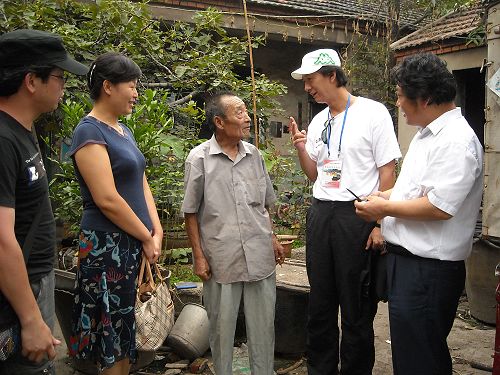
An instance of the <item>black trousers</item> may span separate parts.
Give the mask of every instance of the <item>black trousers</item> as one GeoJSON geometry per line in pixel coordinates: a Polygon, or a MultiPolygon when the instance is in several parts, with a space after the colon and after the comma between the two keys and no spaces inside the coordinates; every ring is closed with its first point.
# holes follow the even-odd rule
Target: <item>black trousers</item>
{"type": "Polygon", "coordinates": [[[355,214],[354,202],[326,202],[315,199],[307,215],[307,240],[306,252],[307,270],[310,286],[307,331],[307,358],[309,375],[323,375],[338,374],[339,356],[340,352],[340,375],[371,374],[375,359],[374,344],[373,319],[376,313],[377,303],[372,297],[370,287],[372,251],[365,250],[366,242],[374,224],[365,222],[355,214]],[[339,337],[338,316],[340,306],[342,337],[339,348],[339,337]]]}
{"type": "Polygon", "coordinates": [[[392,246],[388,246],[388,276],[389,312],[392,355],[394,375],[452,375],[452,362],[446,340],[453,324],[460,296],[464,288],[465,278],[465,266],[464,261],[445,261],[391,253],[392,246]]]}

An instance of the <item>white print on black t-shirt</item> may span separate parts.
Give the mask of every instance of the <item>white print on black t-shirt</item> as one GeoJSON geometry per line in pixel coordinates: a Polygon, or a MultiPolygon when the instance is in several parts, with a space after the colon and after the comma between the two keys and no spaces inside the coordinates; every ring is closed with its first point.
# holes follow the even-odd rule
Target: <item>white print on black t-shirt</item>
{"type": "Polygon", "coordinates": [[[39,153],[38,152],[36,153],[28,159],[25,160],[26,165],[27,164],[29,163],[39,156],[39,153]]]}
{"type": "Polygon", "coordinates": [[[36,153],[34,156],[26,160],[26,172],[28,180],[28,186],[35,182],[41,179],[45,176],[46,172],[44,165],[39,153],[36,153]]]}
{"type": "Polygon", "coordinates": [[[36,180],[38,180],[39,176],[35,166],[32,166],[28,168],[29,176],[29,181],[32,182],[36,180]]]}

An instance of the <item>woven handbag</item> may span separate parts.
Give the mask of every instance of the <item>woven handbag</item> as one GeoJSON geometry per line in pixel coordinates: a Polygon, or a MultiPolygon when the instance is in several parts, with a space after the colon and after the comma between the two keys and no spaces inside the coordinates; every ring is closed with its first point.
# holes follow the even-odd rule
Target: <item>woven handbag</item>
{"type": "Polygon", "coordinates": [[[155,275],[158,281],[156,283],[150,265],[144,254],[143,255],[138,280],[138,285],[135,308],[136,330],[136,341],[137,349],[143,351],[155,351],[161,346],[169,333],[174,323],[174,306],[168,286],[164,278],[162,278],[160,271],[156,263],[154,264],[155,270],[155,275]]]}

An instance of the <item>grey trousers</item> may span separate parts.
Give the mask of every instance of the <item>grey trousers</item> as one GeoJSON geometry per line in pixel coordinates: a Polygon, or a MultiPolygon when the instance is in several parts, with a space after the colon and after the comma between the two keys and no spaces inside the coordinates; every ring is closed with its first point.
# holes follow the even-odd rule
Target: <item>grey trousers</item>
{"type": "Polygon", "coordinates": [[[265,279],[253,282],[238,282],[227,284],[219,284],[211,279],[204,282],[203,291],[204,304],[208,313],[210,327],[209,332],[209,340],[214,364],[217,375],[232,375],[232,368],[234,338],[238,313],[241,298],[243,294],[245,319],[250,367],[252,375],[274,375],[274,346],[275,340],[274,325],[276,294],[276,283],[275,272],[265,279]]]}
{"type": "MultiPolygon", "coordinates": [[[[4,362],[0,362],[0,375],[55,375],[54,363],[46,358],[39,363],[32,362],[22,355],[20,351],[4,362]]],[[[37,282],[31,285],[33,291],[43,319],[53,332],[55,321],[55,313],[54,290],[55,283],[54,278],[54,270],[44,276],[37,282]]]]}

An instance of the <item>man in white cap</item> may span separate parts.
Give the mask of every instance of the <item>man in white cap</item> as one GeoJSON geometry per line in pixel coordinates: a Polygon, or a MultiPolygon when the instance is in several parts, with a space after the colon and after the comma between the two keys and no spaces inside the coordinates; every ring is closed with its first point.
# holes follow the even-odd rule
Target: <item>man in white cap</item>
{"type": "Polygon", "coordinates": [[[305,91],[319,103],[323,103],[328,106],[315,116],[309,125],[308,131],[299,131],[294,119],[290,118],[291,136],[304,172],[314,184],[312,205],[307,215],[306,244],[307,269],[310,286],[307,332],[307,354],[309,375],[337,374],[340,361],[340,373],[347,375],[360,374],[371,374],[375,357],[373,323],[378,300],[374,293],[372,268],[375,256],[379,256],[384,244],[378,222],[365,222],[356,216],[352,191],[358,196],[366,196],[375,191],[392,188],[394,181],[395,159],[401,157],[390,114],[382,104],[366,98],[353,96],[346,88],[347,78],[342,69],[338,53],[332,49],[320,49],[304,55],[300,68],[291,73],[294,79],[303,80],[305,91]],[[338,312],[340,306],[342,338],[339,346],[338,312]]]}
{"type": "Polygon", "coordinates": [[[64,93],[65,71],[80,75],[86,74],[88,68],[69,56],[59,36],[51,33],[35,30],[18,30],[0,35],[0,281],[0,361],[0,375],[15,375],[54,374],[55,346],[61,343],[51,334],[55,322],[54,289],[55,223],[49,198],[47,177],[42,158],[32,129],[35,120],[42,114],[56,109],[64,93]]]}

